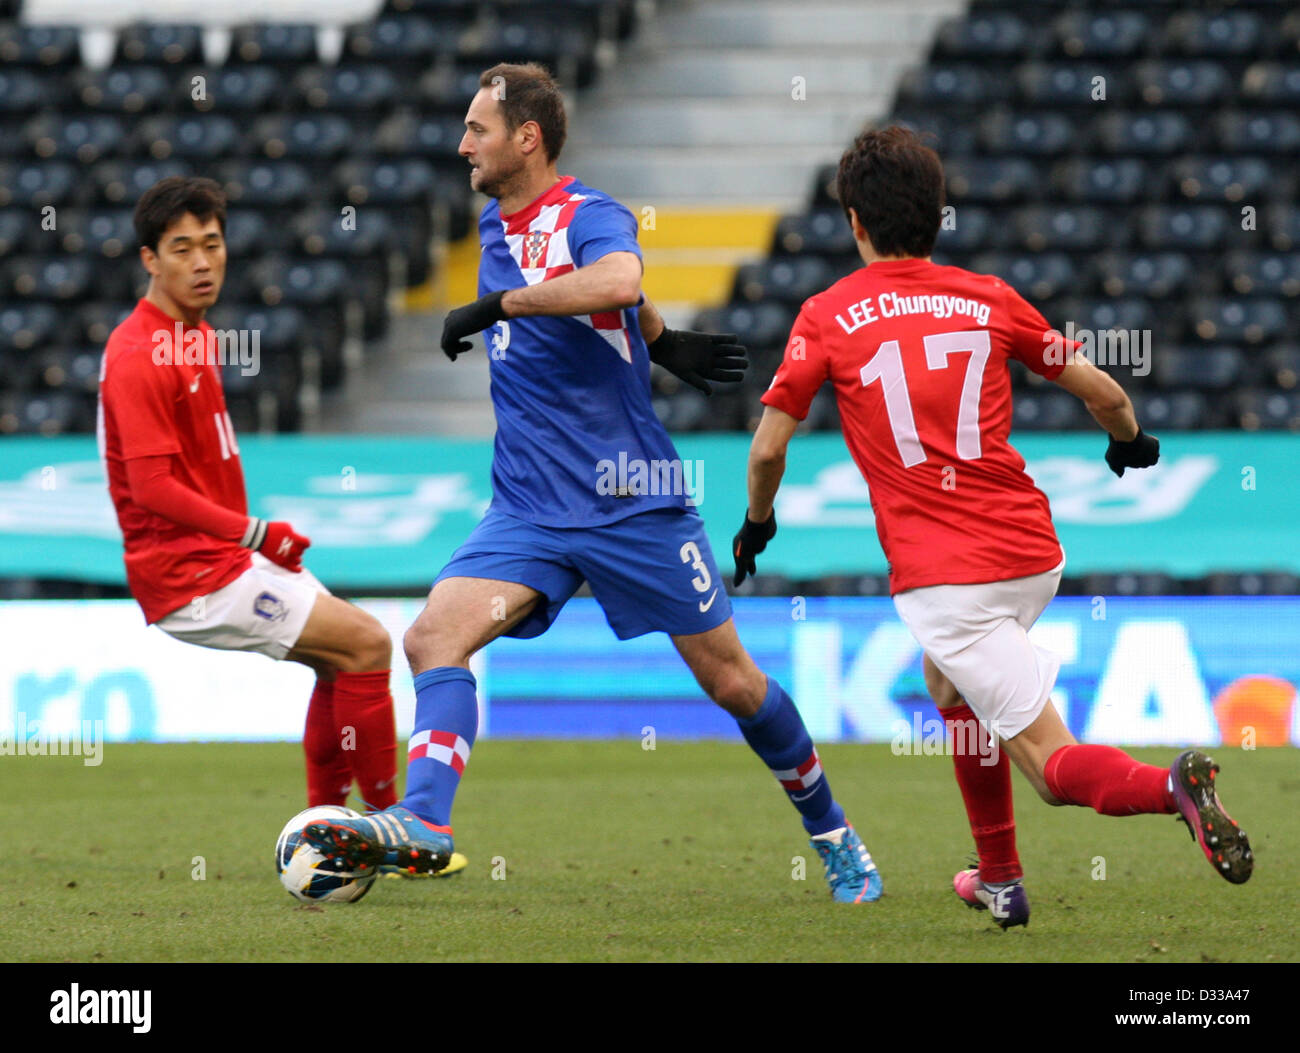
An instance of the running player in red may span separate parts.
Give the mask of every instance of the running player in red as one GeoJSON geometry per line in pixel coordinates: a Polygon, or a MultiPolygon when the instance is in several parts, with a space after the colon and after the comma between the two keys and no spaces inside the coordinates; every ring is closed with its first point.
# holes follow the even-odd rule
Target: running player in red
{"type": "Polygon", "coordinates": [[[142,196],[133,215],[143,264],[151,277],[147,293],[109,337],[101,368],[98,431],[111,496],[124,538],[127,581],[147,620],[177,639],[211,648],[251,651],[308,665],[317,673],[304,732],[309,805],[344,804],[354,779],[367,808],[384,808],[396,802],[396,732],[389,678],[392,641],[376,618],[329,593],[301,562],[310,541],[287,524],[249,516],[237,440],[225,405],[214,333],[203,316],[219,297],[226,268],[224,193],[212,179],[172,177],[159,182],[142,196]]]}
{"type": "Polygon", "coordinates": [[[897,613],[923,648],[926,685],[952,731],[980,722],[980,733],[1000,736],[994,766],[983,749],[954,750],[956,775],[977,847],[980,867],[954,877],[955,891],[971,906],[988,909],[1003,928],[1028,922],[1029,907],[1016,848],[1008,754],[1046,803],[1083,805],[1107,815],[1180,813],[1216,871],[1234,884],[1248,880],[1254,863],[1246,836],[1223,810],[1215,792],[1216,765],[1201,751],[1187,750],[1167,769],[1140,763],[1116,747],[1077,744],[1050,700],[1060,659],[1030,642],[1027,632],[1054,595],[1065,563],[1046,498],[1024,471],[1024,461],[1008,442],[1012,416],[1008,360],[1013,358],[1080,398],[1110,438],[1105,460],[1117,474],[1156,463],[1159,443],[1141,431],[1128,398],[1118,384],[1048,326],[1043,316],[1000,279],[930,262],[941,219],[944,179],[939,157],[911,133],[896,127],[861,134],[838,165],[838,190],[865,266],[803,303],[749,452],[747,517],[734,542],[737,584],[756,569],[754,559],[776,532],[773,504],[783,472],[788,442],[824,381],[833,383],[848,450],[868,483],[897,613]]]}

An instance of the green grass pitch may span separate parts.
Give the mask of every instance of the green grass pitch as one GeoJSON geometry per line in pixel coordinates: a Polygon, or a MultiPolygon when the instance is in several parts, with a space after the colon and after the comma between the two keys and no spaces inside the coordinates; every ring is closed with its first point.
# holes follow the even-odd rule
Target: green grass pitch
{"type": "MultiPolygon", "coordinates": [[[[1251,835],[1258,866],[1249,884],[1234,888],[1214,875],[1185,829],[1171,817],[1106,818],[1078,808],[1049,808],[1016,776],[1020,847],[1033,907],[1031,926],[1005,933],[959,903],[949,883],[972,849],[949,758],[893,755],[887,746],[831,745],[820,750],[831,784],[882,869],[885,897],[861,908],[834,904],[795,814],[761,764],[741,744],[606,742],[485,742],[476,747],[456,808],[457,845],[471,860],[465,873],[441,880],[381,880],[360,904],[301,906],[280,888],[272,864],[278,829],[304,805],[301,751],[291,744],[107,745],[99,768],[72,757],[13,757],[0,760],[0,804],[6,836],[8,924],[0,929],[0,961],[749,961],[1298,961],[1295,879],[1300,846],[1300,770],[1292,749],[1218,749],[1224,803],[1251,835]]],[[[1175,751],[1145,748],[1137,756],[1164,765],[1175,751]]]]}

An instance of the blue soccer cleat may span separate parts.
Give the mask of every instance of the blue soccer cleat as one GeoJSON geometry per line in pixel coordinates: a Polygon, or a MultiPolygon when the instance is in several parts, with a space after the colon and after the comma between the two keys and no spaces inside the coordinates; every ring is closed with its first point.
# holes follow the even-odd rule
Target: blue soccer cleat
{"type": "Polygon", "coordinates": [[[850,824],[836,831],[814,837],[811,842],[821,858],[832,898],[838,902],[849,903],[875,902],[882,895],[882,881],[877,868],[864,844],[850,824]]]}
{"type": "Polygon", "coordinates": [[[311,823],[304,828],[301,838],[319,851],[336,870],[362,872],[381,867],[393,867],[410,874],[434,874],[446,869],[451,861],[454,850],[450,827],[432,827],[408,809],[399,804],[366,816],[311,823]]]}

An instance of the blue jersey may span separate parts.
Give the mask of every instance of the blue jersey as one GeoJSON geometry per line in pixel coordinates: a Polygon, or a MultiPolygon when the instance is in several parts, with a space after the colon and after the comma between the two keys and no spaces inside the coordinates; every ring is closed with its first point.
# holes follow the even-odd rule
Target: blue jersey
{"type": "MultiPolygon", "coordinates": [[[[542,526],[569,527],[608,523],[655,508],[690,508],[689,476],[652,407],[648,355],[634,308],[573,317],[527,316],[499,322],[488,333],[492,399],[497,421],[493,466],[493,509],[542,526]]],[[[480,217],[479,295],[532,285],[592,263],[613,251],[640,253],[636,237],[637,223],[628,208],[567,176],[519,212],[503,216],[495,199],[486,206],[480,217]]]]}

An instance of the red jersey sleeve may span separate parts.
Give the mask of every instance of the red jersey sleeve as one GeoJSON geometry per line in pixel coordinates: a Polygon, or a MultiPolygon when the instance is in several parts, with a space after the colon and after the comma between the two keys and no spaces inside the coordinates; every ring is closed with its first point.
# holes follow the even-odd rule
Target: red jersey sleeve
{"type": "Polygon", "coordinates": [[[172,456],[133,457],[125,462],[133,501],[142,507],[172,522],[237,544],[243,539],[249,522],[249,516],[223,507],[183,484],[173,475],[172,456]]]}
{"type": "Polygon", "coordinates": [[[1031,370],[1049,380],[1056,380],[1070,359],[1073,352],[1081,346],[1077,341],[1069,340],[1049,325],[1043,315],[1010,286],[1004,284],[1006,309],[1010,324],[1010,354],[1031,370]]]}
{"type": "Polygon", "coordinates": [[[104,380],[103,401],[113,407],[123,461],[138,457],[181,453],[181,446],[175,427],[175,404],[179,394],[177,369],[154,364],[151,354],[139,350],[118,356],[104,380]]]}
{"type": "Polygon", "coordinates": [[[799,420],[805,420],[813,399],[829,377],[828,361],[814,314],[813,299],[805,302],[792,328],[782,361],[769,388],[761,398],[762,403],[780,410],[799,420]]]}

